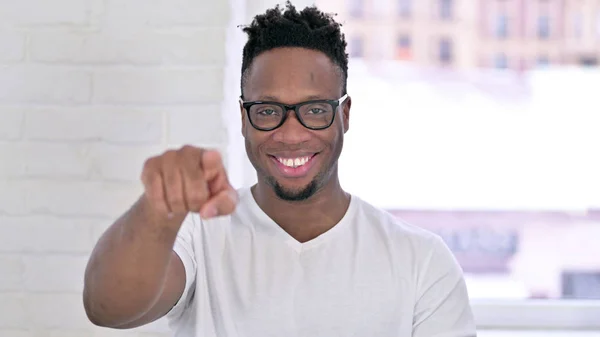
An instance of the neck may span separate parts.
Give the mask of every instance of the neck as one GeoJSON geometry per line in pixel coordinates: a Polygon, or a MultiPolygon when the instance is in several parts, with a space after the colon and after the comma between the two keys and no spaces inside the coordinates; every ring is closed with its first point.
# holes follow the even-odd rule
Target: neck
{"type": "Polygon", "coordinates": [[[260,208],[284,230],[298,241],[303,242],[309,241],[326,232],[338,223],[344,216],[349,206],[351,196],[342,189],[336,174],[334,174],[329,182],[308,199],[301,201],[288,201],[278,198],[272,188],[260,178],[258,183],[252,187],[252,192],[255,199],[260,208]]]}

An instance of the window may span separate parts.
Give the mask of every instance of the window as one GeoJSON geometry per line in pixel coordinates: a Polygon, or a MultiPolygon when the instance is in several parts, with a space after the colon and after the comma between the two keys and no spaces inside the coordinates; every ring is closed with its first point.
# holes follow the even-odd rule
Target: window
{"type": "Polygon", "coordinates": [[[448,20],[452,19],[453,15],[453,1],[451,0],[439,0],[439,15],[440,19],[444,20],[448,20]]]}
{"type": "Polygon", "coordinates": [[[364,56],[364,52],[363,39],[360,37],[354,37],[350,40],[349,47],[349,56],[355,58],[361,58],[364,56]]]}
{"type": "Polygon", "coordinates": [[[398,38],[397,45],[397,58],[400,60],[410,60],[412,56],[411,49],[411,40],[410,36],[406,35],[402,35],[398,38]]]}
{"type": "Polygon", "coordinates": [[[439,41],[439,52],[438,57],[441,64],[446,65],[452,63],[453,59],[453,47],[452,40],[449,38],[441,38],[439,41]]]}
{"type": "MultiPolygon", "coordinates": [[[[506,327],[516,330],[600,330],[600,304],[591,300],[598,298],[600,215],[600,164],[595,155],[600,138],[597,128],[597,91],[600,75],[561,67],[553,71],[533,72],[525,78],[476,68],[465,57],[464,66],[469,73],[433,69],[407,63],[386,62],[350,68],[349,86],[353,100],[351,119],[353,131],[346,134],[339,169],[341,182],[348,190],[409,223],[438,233],[448,245],[463,268],[479,329],[501,330],[497,335],[516,337],[530,334],[514,332],[501,334],[506,327]],[[356,179],[373,168],[369,162],[373,158],[382,162],[367,179],[356,179]],[[390,109],[395,104],[401,108],[390,109]]],[[[457,61],[458,40],[445,36],[432,40],[427,53],[413,53],[412,58],[422,64],[457,61]]],[[[504,51],[511,69],[517,68],[522,56],[533,66],[551,64],[557,56],[549,49],[517,44],[504,51]],[[538,54],[530,54],[533,49],[538,49],[538,54]]],[[[416,49],[418,32],[403,30],[390,42],[400,50],[407,48],[416,49]]],[[[503,53],[489,54],[477,47],[482,56],[471,58],[488,68],[506,64],[503,53]]],[[[549,17],[540,20],[534,15],[531,27],[536,36],[540,21],[548,37],[553,33],[549,17]]],[[[362,41],[349,37],[349,53],[362,56],[362,41]]],[[[379,36],[359,26],[351,28],[361,33],[365,43],[379,36]]],[[[594,55],[584,55],[575,62],[592,65],[598,63],[594,55]]],[[[497,28],[492,16],[486,28],[492,33],[497,28]]],[[[508,34],[514,23],[509,15],[508,34]]],[[[530,335],[555,336],[541,332],[530,335]]]]}
{"type": "Polygon", "coordinates": [[[598,60],[596,57],[592,56],[588,57],[581,57],[579,61],[579,63],[581,66],[588,67],[594,67],[598,65],[598,60]]]}
{"type": "Polygon", "coordinates": [[[403,18],[407,18],[411,16],[412,14],[412,0],[398,0],[398,12],[399,16],[403,18]]]}
{"type": "Polygon", "coordinates": [[[548,66],[550,62],[548,57],[544,55],[540,56],[539,55],[536,61],[536,65],[539,67],[543,67],[541,68],[548,66]]]}
{"type": "Polygon", "coordinates": [[[501,53],[497,53],[494,58],[494,62],[495,68],[500,69],[504,69],[508,68],[508,59],[506,55],[507,54],[501,53]]]}
{"type": "Polygon", "coordinates": [[[546,15],[541,15],[538,19],[538,27],[537,29],[538,33],[538,37],[541,39],[546,39],[550,37],[550,20],[548,16],[546,15]]]}
{"type": "Polygon", "coordinates": [[[500,39],[503,39],[508,37],[508,16],[505,14],[499,14],[496,18],[495,32],[495,36],[500,39]]]}
{"type": "Polygon", "coordinates": [[[562,297],[569,299],[580,299],[587,300],[591,299],[600,300],[600,270],[595,272],[578,272],[566,271],[562,273],[562,297]]]}
{"type": "Polygon", "coordinates": [[[362,18],[364,15],[364,1],[362,0],[348,0],[349,4],[348,9],[350,17],[355,18],[362,18]]]}

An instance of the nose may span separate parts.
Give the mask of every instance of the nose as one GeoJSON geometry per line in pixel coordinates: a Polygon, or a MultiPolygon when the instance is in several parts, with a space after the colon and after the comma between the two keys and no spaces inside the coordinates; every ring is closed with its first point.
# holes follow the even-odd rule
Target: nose
{"type": "Polygon", "coordinates": [[[310,140],[311,135],[310,131],[301,124],[293,110],[287,111],[288,115],[283,125],[282,125],[274,131],[273,138],[276,141],[289,144],[299,144],[310,140]]]}

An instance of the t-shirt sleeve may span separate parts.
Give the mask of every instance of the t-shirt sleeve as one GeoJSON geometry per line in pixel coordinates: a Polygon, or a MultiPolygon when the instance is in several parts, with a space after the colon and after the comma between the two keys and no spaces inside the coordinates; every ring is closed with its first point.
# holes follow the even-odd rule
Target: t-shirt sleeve
{"type": "Polygon", "coordinates": [[[173,308],[167,313],[167,318],[170,320],[177,320],[189,305],[194,294],[197,265],[195,257],[194,234],[196,232],[199,220],[195,214],[189,213],[185,219],[178,233],[173,249],[174,252],[178,255],[182,262],[185,270],[186,280],[184,290],[180,298],[173,308]]]}
{"type": "Polygon", "coordinates": [[[419,278],[417,296],[413,320],[413,337],[475,337],[477,334],[471,307],[462,269],[452,253],[440,237],[434,236],[431,252],[424,263],[419,278]]]}

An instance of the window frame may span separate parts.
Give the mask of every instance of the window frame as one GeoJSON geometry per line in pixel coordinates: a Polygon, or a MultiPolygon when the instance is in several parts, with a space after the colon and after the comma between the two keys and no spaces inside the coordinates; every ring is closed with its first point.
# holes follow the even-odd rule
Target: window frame
{"type": "Polygon", "coordinates": [[[478,300],[470,300],[477,327],[482,330],[589,330],[600,329],[600,300],[564,300],[560,299],[526,300],[478,300]]]}

